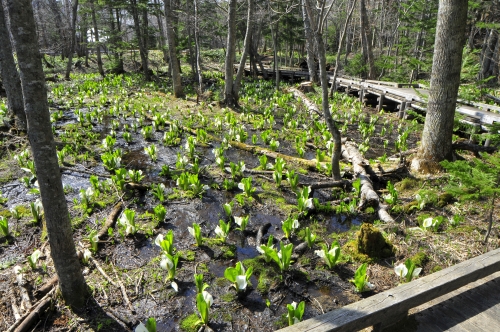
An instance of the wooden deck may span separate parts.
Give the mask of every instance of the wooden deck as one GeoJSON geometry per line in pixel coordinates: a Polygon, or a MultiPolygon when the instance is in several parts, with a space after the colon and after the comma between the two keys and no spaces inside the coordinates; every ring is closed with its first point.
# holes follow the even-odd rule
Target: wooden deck
{"type": "Polygon", "coordinates": [[[283,329],[279,332],[304,332],[359,331],[371,326],[378,331],[383,330],[384,326],[396,323],[395,327],[390,327],[391,331],[500,331],[500,248],[458,264],[348,305],[283,329]]]}
{"type": "MultiPolygon", "coordinates": [[[[405,110],[409,108],[425,112],[429,93],[428,89],[417,84],[400,83],[358,79],[354,78],[341,77],[337,77],[335,83],[337,88],[348,93],[357,95],[363,103],[366,99],[377,99],[377,109],[389,107],[394,105],[399,111],[399,115],[401,118],[405,117],[405,110]]],[[[456,112],[463,115],[462,122],[487,130],[489,126],[495,123],[500,123],[500,106],[489,105],[475,102],[459,100],[457,104],[456,112]]],[[[282,78],[290,80],[294,82],[302,80],[309,80],[309,72],[292,68],[280,68],[279,73],[282,78]]],[[[265,69],[270,78],[275,76],[274,69],[267,67],[265,69]]],[[[333,84],[333,73],[328,72],[329,84],[333,84]]],[[[245,73],[250,75],[250,67],[245,67],[245,73]]],[[[262,75],[260,68],[258,75],[262,75]]]]}
{"type": "Polygon", "coordinates": [[[416,308],[411,310],[408,319],[398,326],[397,330],[401,332],[415,332],[454,331],[458,332],[469,331],[500,331],[500,271],[487,277],[471,283],[455,291],[442,296],[416,308]]]}

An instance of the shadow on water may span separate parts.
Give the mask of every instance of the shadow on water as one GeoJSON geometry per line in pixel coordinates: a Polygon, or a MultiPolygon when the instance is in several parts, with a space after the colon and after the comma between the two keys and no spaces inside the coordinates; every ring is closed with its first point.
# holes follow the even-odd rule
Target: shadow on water
{"type": "Polygon", "coordinates": [[[340,215],[336,215],[332,217],[328,223],[327,228],[328,232],[333,232],[340,233],[349,231],[352,226],[358,226],[362,224],[362,219],[358,216],[340,215]]]}

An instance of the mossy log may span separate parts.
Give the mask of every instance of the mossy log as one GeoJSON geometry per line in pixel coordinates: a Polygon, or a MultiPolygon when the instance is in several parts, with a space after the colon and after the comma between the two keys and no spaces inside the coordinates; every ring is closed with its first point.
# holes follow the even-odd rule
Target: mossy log
{"type": "MultiPolygon", "coordinates": [[[[281,158],[288,162],[296,164],[309,170],[316,170],[316,166],[317,164],[315,160],[311,160],[289,156],[262,147],[250,145],[243,143],[235,141],[228,141],[229,145],[238,149],[250,152],[254,154],[259,154],[276,159],[277,158],[281,158]]],[[[189,128],[184,126],[180,127],[185,131],[195,135],[197,134],[196,129],[189,128]]],[[[219,142],[223,140],[213,135],[207,134],[207,139],[219,142]]],[[[171,125],[172,123],[167,121],[166,124],[171,125]]],[[[152,120],[152,118],[148,116],[149,119],[152,120]]]]}

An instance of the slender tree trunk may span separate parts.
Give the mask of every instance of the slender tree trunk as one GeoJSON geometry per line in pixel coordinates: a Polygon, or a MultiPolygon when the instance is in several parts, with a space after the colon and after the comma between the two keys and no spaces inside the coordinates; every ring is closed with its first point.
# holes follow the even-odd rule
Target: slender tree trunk
{"type": "Polygon", "coordinates": [[[172,11],[171,6],[170,0],[164,0],[165,14],[166,34],[167,38],[169,55],[170,59],[170,68],[172,72],[173,89],[175,97],[179,98],[184,96],[180,72],[180,68],[178,60],[176,51],[175,34],[173,27],[174,19],[172,11]]]}
{"type": "Polygon", "coordinates": [[[203,92],[203,84],[202,71],[201,64],[200,51],[199,34],[198,19],[199,21],[198,12],[198,2],[197,0],[193,0],[194,4],[194,13],[195,11],[194,19],[194,24],[195,46],[195,53],[197,74],[198,86],[198,95],[201,95],[203,92]]]}
{"type": "Polygon", "coordinates": [[[224,103],[229,106],[235,106],[236,101],[235,100],[232,92],[234,79],[233,76],[234,69],[233,66],[235,56],[236,36],[236,10],[237,0],[229,0],[228,19],[228,30],[226,46],[225,71],[225,78],[224,103]]]}
{"type": "Polygon", "coordinates": [[[96,46],[97,60],[98,68],[99,72],[102,77],[105,77],[101,55],[101,46],[99,42],[99,33],[97,23],[95,7],[95,3],[94,0],[89,0],[91,7],[91,12],[94,31],[95,40],[96,46]]]}
{"type": "MultiPolygon", "coordinates": [[[[164,61],[167,63],[169,62],[168,50],[167,49],[167,44],[164,27],[163,25],[163,21],[160,13],[157,12],[155,15],[156,15],[158,27],[159,27],[160,43],[164,61]]],[[[154,3],[159,5],[158,0],[155,0],[154,3]]]]}
{"type": "Polygon", "coordinates": [[[317,7],[311,5],[311,1],[303,0],[306,6],[307,14],[312,27],[314,27],[313,34],[318,50],[319,69],[320,75],[320,80],[322,91],[322,105],[324,117],[334,142],[334,147],[331,160],[332,166],[332,176],[335,181],[341,180],[340,168],[341,148],[341,135],[332,117],[330,110],[328,96],[328,81],[326,69],[326,53],[322,36],[322,29],[324,18],[327,14],[328,11],[325,3],[323,3],[318,15],[314,15],[315,9],[317,7]]]}
{"type": "MultiPolygon", "coordinates": [[[[481,67],[478,75],[478,79],[482,81],[491,77],[491,76],[495,76],[495,70],[498,74],[498,49],[496,53],[495,51],[497,48],[499,38],[497,30],[491,29],[488,35],[481,58],[481,67]]],[[[489,80],[487,83],[489,85],[494,85],[498,82],[498,78],[489,80]]]]}
{"type": "Polygon", "coordinates": [[[70,75],[72,64],[73,54],[75,53],[76,35],[76,24],[77,16],[78,4],[78,0],[73,0],[72,12],[71,33],[71,44],[68,56],[68,59],[66,69],[65,78],[66,80],[70,80],[70,75]]]}
{"type": "Polygon", "coordinates": [[[278,40],[278,33],[279,21],[277,21],[274,30],[272,24],[271,27],[271,32],[273,39],[274,58],[273,65],[274,63],[275,81],[275,86],[276,90],[279,90],[280,82],[279,64],[278,55],[278,49],[279,45],[278,40]]]}
{"type": "Polygon", "coordinates": [[[22,131],[27,131],[26,115],[24,109],[24,104],[20,79],[15,62],[9,33],[2,4],[0,1],[0,45],[3,45],[0,48],[0,71],[3,81],[3,85],[6,91],[9,111],[11,117],[15,119],[15,124],[18,129],[22,131]]]}
{"type": "Polygon", "coordinates": [[[302,13],[303,17],[305,38],[306,52],[306,62],[307,62],[310,79],[310,81],[317,83],[319,80],[318,73],[316,69],[316,65],[314,60],[315,56],[314,51],[314,39],[313,34],[311,28],[311,24],[307,14],[306,6],[306,2],[302,1],[302,13]]]}
{"type": "MultiPolygon", "coordinates": [[[[139,15],[138,11],[137,0],[130,0],[130,7],[133,18],[135,31],[140,53],[142,67],[144,75],[146,81],[150,81],[151,77],[148,66],[148,54],[145,43],[146,39],[144,38],[140,23],[139,15]]],[[[147,13],[146,15],[146,21],[147,19],[147,13]]]]}
{"type": "Polygon", "coordinates": [[[22,86],[27,120],[29,129],[28,135],[37,172],[38,180],[51,252],[52,257],[64,300],[68,305],[78,310],[84,307],[87,290],[73,240],[70,220],[65,195],[63,189],[54,140],[52,133],[45,81],[35,28],[33,12],[30,0],[7,0],[8,10],[10,16],[11,30],[15,43],[22,86]]]}
{"type": "Polygon", "coordinates": [[[362,42],[363,56],[368,66],[368,79],[375,79],[376,75],[375,70],[375,66],[372,48],[370,29],[366,7],[365,0],[360,0],[360,5],[361,27],[361,37],[362,42]]]}
{"type": "Polygon", "coordinates": [[[336,92],[336,79],[338,74],[338,70],[340,62],[340,58],[342,46],[344,41],[349,22],[353,12],[356,4],[356,0],[353,0],[352,6],[351,7],[348,11],[346,19],[343,30],[342,30],[338,46],[338,51],[336,56],[334,73],[333,76],[332,83],[330,91],[330,97],[332,97],[334,92],[335,90],[336,92]]]}
{"type": "Polygon", "coordinates": [[[247,24],[245,37],[243,50],[240,61],[236,77],[233,84],[233,92],[232,90],[234,100],[236,104],[238,103],[239,95],[240,88],[243,75],[245,69],[246,59],[250,49],[252,41],[253,22],[254,0],[248,0],[247,24]]]}
{"type": "Polygon", "coordinates": [[[465,22],[467,18],[467,0],[440,0],[439,5],[433,61],[427,110],[420,148],[417,155],[412,162],[412,170],[423,173],[433,173],[441,169],[439,162],[452,157],[452,137],[457,95],[460,79],[462,52],[465,40],[465,22]]]}

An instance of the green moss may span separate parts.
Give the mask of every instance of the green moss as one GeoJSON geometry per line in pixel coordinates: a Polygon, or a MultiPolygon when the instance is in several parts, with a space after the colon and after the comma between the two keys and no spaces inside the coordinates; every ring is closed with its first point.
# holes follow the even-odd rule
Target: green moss
{"type": "Polygon", "coordinates": [[[243,261],[244,266],[248,268],[252,267],[254,275],[258,278],[257,291],[263,294],[267,294],[271,286],[280,282],[280,275],[277,266],[273,262],[267,263],[265,261],[261,256],[252,259],[248,259],[243,261]]]}
{"type": "Polygon", "coordinates": [[[372,258],[383,258],[390,257],[394,255],[394,249],[391,243],[387,240],[385,238],[379,229],[368,223],[364,223],[361,228],[357,235],[357,249],[359,253],[367,255],[372,258]]]}
{"type": "Polygon", "coordinates": [[[184,250],[186,251],[179,251],[180,255],[184,260],[189,261],[194,261],[195,259],[196,253],[194,251],[188,250],[184,250]]]}
{"type": "Polygon", "coordinates": [[[421,184],[419,180],[414,178],[404,178],[403,180],[395,184],[395,188],[399,191],[409,190],[413,189],[418,188],[421,184]]]}
{"type": "MultiPolygon", "coordinates": [[[[235,300],[236,300],[237,297],[235,293],[231,292],[228,292],[224,294],[220,297],[224,302],[231,302],[235,300]]],[[[230,321],[233,319],[228,320],[230,321]]]]}
{"type": "Polygon", "coordinates": [[[231,282],[224,277],[220,277],[214,280],[214,285],[221,288],[225,287],[230,286],[231,282]]]}
{"type": "Polygon", "coordinates": [[[438,265],[435,266],[430,269],[430,273],[438,272],[438,271],[442,270],[442,267],[438,265]]]}
{"type": "Polygon", "coordinates": [[[441,208],[453,202],[454,198],[454,197],[452,194],[448,193],[443,193],[438,196],[438,199],[437,206],[441,208]]]}
{"type": "Polygon", "coordinates": [[[428,259],[428,257],[426,253],[422,251],[420,251],[412,257],[411,258],[412,262],[417,266],[421,267],[425,265],[427,263],[428,259]]]}
{"type": "Polygon", "coordinates": [[[194,313],[190,315],[181,320],[180,325],[181,330],[188,332],[194,332],[198,331],[197,326],[198,326],[199,318],[197,314],[194,313]]]}
{"type": "Polygon", "coordinates": [[[204,263],[200,263],[197,267],[197,272],[200,273],[208,273],[209,271],[209,270],[206,264],[204,263]]]}

